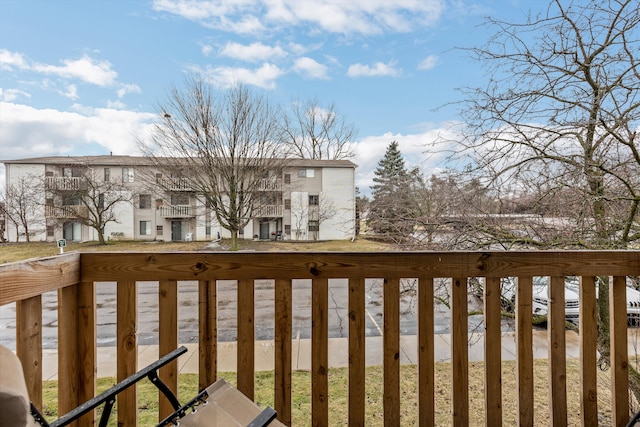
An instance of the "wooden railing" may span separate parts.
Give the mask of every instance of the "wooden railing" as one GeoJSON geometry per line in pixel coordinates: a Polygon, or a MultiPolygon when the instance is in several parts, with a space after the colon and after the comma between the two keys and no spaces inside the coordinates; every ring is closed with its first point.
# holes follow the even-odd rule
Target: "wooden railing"
{"type": "MultiPolygon", "coordinates": [[[[279,419],[290,425],[292,409],[292,280],[312,279],[311,384],[311,425],[329,425],[328,313],[328,279],[348,278],[348,425],[365,425],[367,398],[365,391],[365,279],[383,278],[383,419],[386,426],[399,426],[401,409],[400,364],[400,308],[401,278],[417,278],[418,402],[417,412],[420,425],[435,425],[434,370],[434,278],[451,278],[451,336],[451,425],[501,425],[503,393],[517,400],[517,424],[533,426],[534,402],[532,331],[532,276],[549,276],[548,361],[550,424],[567,425],[567,392],[564,290],[564,276],[580,276],[580,376],[581,380],[580,415],[583,425],[598,425],[595,276],[612,276],[610,289],[611,379],[611,412],[613,425],[625,425],[630,416],[628,376],[626,277],[640,275],[640,251],[597,252],[580,252],[320,253],[75,253],[52,258],[0,265],[0,305],[16,302],[17,329],[16,348],[24,367],[29,392],[36,406],[42,406],[42,293],[58,289],[59,340],[58,345],[59,410],[62,414],[94,396],[96,388],[96,288],[99,282],[117,282],[117,375],[120,380],[137,371],[136,311],[136,281],[159,281],[159,344],[161,356],[178,346],[177,323],[178,280],[196,280],[199,284],[199,387],[204,388],[217,378],[217,280],[237,280],[237,325],[238,389],[253,399],[255,379],[254,280],[274,279],[275,335],[274,400],[279,419]],[[472,277],[485,277],[484,298],[484,421],[469,412],[468,301],[468,279],[472,277]],[[500,283],[501,277],[518,277],[516,292],[516,389],[504,390],[502,382],[500,283]]],[[[132,388],[118,398],[118,425],[136,425],[136,394],[132,388]]],[[[162,370],[161,377],[175,390],[177,381],[176,364],[162,370]]],[[[80,425],[92,425],[91,416],[85,416],[80,425]]],[[[171,410],[161,401],[161,416],[171,410]]]]}
{"type": "Polygon", "coordinates": [[[195,216],[195,208],[191,206],[185,205],[172,205],[170,206],[162,206],[158,208],[160,212],[160,216],[163,218],[190,218],[195,216]]]}
{"type": "Polygon", "coordinates": [[[53,206],[45,205],[45,218],[60,218],[71,219],[81,217],[87,217],[88,211],[88,207],[79,205],[59,206],[53,206]]]}

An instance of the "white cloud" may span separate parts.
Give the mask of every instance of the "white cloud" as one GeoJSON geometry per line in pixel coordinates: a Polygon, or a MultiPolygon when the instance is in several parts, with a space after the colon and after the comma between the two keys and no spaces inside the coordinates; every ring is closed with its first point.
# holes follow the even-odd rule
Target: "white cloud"
{"type": "Polygon", "coordinates": [[[280,58],[285,56],[288,54],[279,46],[268,46],[258,42],[248,45],[244,45],[233,42],[229,42],[220,50],[220,55],[236,59],[253,62],[263,61],[274,58],[280,58]]]}
{"type": "Polygon", "coordinates": [[[255,86],[266,89],[274,89],[276,86],[275,81],[284,74],[283,70],[272,64],[265,63],[259,68],[255,69],[227,67],[208,67],[204,69],[197,67],[191,67],[191,71],[202,74],[209,77],[216,86],[224,88],[230,87],[241,83],[255,86]]]}
{"type": "Polygon", "coordinates": [[[117,89],[117,94],[118,98],[123,98],[126,94],[131,93],[141,93],[142,91],[138,85],[132,84],[122,84],[118,90],[117,89]]]}
{"type": "Polygon", "coordinates": [[[12,102],[21,97],[29,99],[32,98],[30,94],[19,89],[4,89],[0,88],[0,101],[12,102]]]}
{"type": "Polygon", "coordinates": [[[155,0],[153,6],[156,11],[171,13],[196,22],[208,27],[243,34],[261,32],[268,28],[277,30],[293,26],[312,27],[321,31],[344,34],[380,34],[386,32],[408,32],[415,28],[432,25],[440,19],[445,7],[444,0],[361,0],[339,1],[313,0],[238,0],[231,2],[227,0],[155,0]]]}
{"type": "Polygon", "coordinates": [[[107,61],[99,61],[85,55],[82,58],[74,60],[62,60],[63,65],[59,66],[44,64],[35,64],[30,68],[34,71],[46,74],[51,74],[65,78],[75,78],[99,86],[110,86],[117,80],[117,72],[111,69],[111,64],[107,61]]]}
{"type": "Polygon", "coordinates": [[[212,46],[207,44],[203,44],[201,47],[201,50],[204,56],[209,56],[213,51],[214,50],[212,46]]]}
{"type": "Polygon", "coordinates": [[[30,71],[42,74],[53,75],[67,79],[78,79],[84,82],[103,87],[113,85],[116,81],[118,75],[116,71],[112,70],[111,65],[109,61],[99,61],[85,54],[80,59],[66,59],[61,61],[63,65],[55,65],[38,63],[30,61],[22,54],[2,49],[0,52],[0,69],[11,70],[14,68],[30,71]]]}
{"type": "Polygon", "coordinates": [[[76,85],[72,84],[68,85],[65,91],[60,93],[64,96],[70,99],[74,100],[79,98],[76,85]]]}
{"type": "Polygon", "coordinates": [[[429,55],[418,64],[418,69],[423,70],[429,70],[434,68],[438,63],[439,59],[437,56],[433,55],[429,55]]]}
{"type": "Polygon", "coordinates": [[[294,71],[306,77],[314,79],[327,79],[327,67],[308,57],[303,57],[296,60],[293,67],[294,71]]]}
{"type": "Polygon", "coordinates": [[[25,57],[21,54],[16,52],[12,52],[5,49],[0,49],[0,69],[10,70],[15,67],[21,69],[28,68],[27,63],[25,57]]]}
{"type": "Polygon", "coordinates": [[[26,105],[0,102],[0,109],[3,119],[0,128],[3,136],[0,140],[0,149],[5,159],[53,155],[62,155],[86,152],[88,146],[93,144],[104,147],[104,154],[110,151],[120,154],[133,154],[137,152],[135,137],[146,134],[149,123],[156,115],[149,113],[140,113],[104,108],[79,107],[76,112],[61,111],[52,109],[39,109],[26,105]]]}
{"type": "Polygon", "coordinates": [[[347,73],[348,77],[359,77],[363,76],[368,77],[373,77],[384,76],[397,77],[402,73],[401,69],[395,68],[393,63],[387,64],[380,62],[378,62],[372,66],[367,65],[358,63],[349,66],[347,73]]]}
{"type": "Polygon", "coordinates": [[[370,195],[370,188],[373,184],[374,172],[379,162],[383,157],[387,147],[392,141],[397,141],[407,169],[418,167],[426,178],[442,170],[447,167],[447,157],[450,153],[441,141],[446,140],[454,140],[454,133],[450,124],[443,123],[438,127],[428,129],[420,133],[411,134],[387,133],[382,135],[365,137],[353,144],[356,155],[354,161],[358,166],[356,173],[356,184],[364,195],[370,195]]]}

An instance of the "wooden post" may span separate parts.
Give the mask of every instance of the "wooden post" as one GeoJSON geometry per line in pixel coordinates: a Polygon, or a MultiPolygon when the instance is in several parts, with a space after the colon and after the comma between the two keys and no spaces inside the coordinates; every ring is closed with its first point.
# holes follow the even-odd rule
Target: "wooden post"
{"type": "Polygon", "coordinates": [[[16,302],[16,352],[22,364],[29,397],[38,410],[42,410],[42,297],[39,295],[16,302]]]}
{"type": "Polygon", "coordinates": [[[517,351],[516,372],[518,392],[518,425],[524,427],[532,427],[534,419],[534,401],[533,362],[532,305],[532,291],[533,281],[531,276],[526,277],[518,277],[516,291],[516,341],[517,351]]]}
{"type": "Polygon", "coordinates": [[[579,332],[581,342],[580,349],[581,408],[582,422],[583,426],[598,425],[597,396],[597,369],[596,365],[597,359],[596,344],[597,346],[596,287],[596,278],[592,276],[587,277],[580,277],[580,295],[579,332]]]}
{"type": "Polygon", "coordinates": [[[487,278],[484,289],[484,317],[485,329],[484,338],[485,342],[484,349],[485,373],[485,413],[487,426],[502,426],[502,375],[501,354],[502,350],[501,341],[501,299],[500,278],[487,278]]]}
{"type": "Polygon", "coordinates": [[[217,285],[215,279],[208,281],[199,281],[198,301],[199,331],[199,375],[198,390],[202,391],[217,380],[217,289],[217,285]]]}
{"type": "MultiPolygon", "coordinates": [[[[178,300],[177,281],[159,281],[159,288],[158,302],[159,310],[159,358],[164,356],[177,348],[178,344],[178,300]]],[[[161,368],[158,373],[160,379],[178,396],[178,360],[174,360],[161,368]]],[[[174,412],[173,407],[163,393],[159,391],[159,422],[174,412]]]]}
{"type": "Polygon", "coordinates": [[[548,315],[548,323],[549,373],[549,402],[551,409],[551,425],[567,425],[566,369],[566,354],[565,301],[565,279],[561,276],[551,276],[550,283],[548,289],[549,294],[548,315]]]}
{"type": "Polygon", "coordinates": [[[433,278],[423,278],[419,280],[418,289],[418,341],[419,345],[418,350],[418,403],[419,425],[423,427],[431,426],[435,425],[435,409],[434,404],[435,394],[434,371],[434,282],[433,278]]]}
{"type": "Polygon", "coordinates": [[[328,313],[328,279],[313,279],[312,284],[312,329],[311,333],[312,337],[311,373],[312,399],[312,426],[324,426],[328,425],[328,313]]]}
{"type": "Polygon", "coordinates": [[[383,371],[384,395],[383,399],[384,421],[386,426],[393,426],[400,425],[400,330],[399,317],[400,295],[400,279],[396,278],[392,278],[385,281],[383,285],[383,317],[384,321],[383,330],[383,371]]]}
{"type": "Polygon", "coordinates": [[[274,390],[275,396],[274,401],[275,409],[278,415],[278,420],[287,426],[291,426],[291,383],[292,361],[292,283],[290,280],[278,279],[275,282],[275,360],[274,374],[275,376],[274,390]]]}
{"type": "Polygon", "coordinates": [[[451,333],[452,373],[452,426],[469,426],[468,380],[468,317],[467,294],[467,278],[452,278],[451,309],[451,333]]]}
{"type": "MultiPolygon", "coordinates": [[[[137,340],[136,336],[137,328],[137,287],[134,281],[117,282],[117,382],[122,381],[137,371],[137,340]]],[[[117,400],[118,414],[117,412],[118,425],[129,426],[137,426],[137,385],[134,385],[118,394],[117,400]]]]}
{"type": "Polygon", "coordinates": [[[237,388],[250,399],[254,400],[255,370],[255,347],[254,343],[255,339],[254,310],[254,285],[253,280],[248,280],[244,279],[238,281],[237,304],[237,329],[238,333],[237,362],[237,388]]]}
{"type": "Polygon", "coordinates": [[[349,280],[348,284],[349,288],[348,312],[349,326],[349,345],[348,356],[349,378],[349,403],[348,407],[349,416],[348,425],[365,425],[365,341],[366,337],[365,330],[365,282],[363,278],[354,278],[349,280]]]}
{"type": "Polygon", "coordinates": [[[628,395],[629,391],[628,368],[627,331],[626,292],[626,278],[623,276],[615,276],[609,286],[610,320],[610,344],[611,352],[610,356],[611,364],[612,388],[612,418],[614,426],[625,426],[629,420],[629,400],[628,395]]]}

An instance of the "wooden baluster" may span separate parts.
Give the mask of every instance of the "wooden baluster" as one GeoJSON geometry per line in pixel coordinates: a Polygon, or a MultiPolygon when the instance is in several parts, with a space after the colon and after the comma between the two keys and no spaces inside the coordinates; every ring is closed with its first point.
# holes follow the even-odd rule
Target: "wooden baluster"
{"type": "Polygon", "coordinates": [[[348,357],[349,379],[349,398],[348,413],[349,417],[348,422],[349,425],[365,425],[365,341],[366,337],[365,330],[365,280],[362,278],[353,278],[348,281],[349,290],[348,309],[349,328],[348,335],[349,349],[348,357]]]}
{"type": "Polygon", "coordinates": [[[199,329],[199,376],[198,389],[202,391],[217,380],[217,285],[215,279],[208,281],[199,281],[198,299],[199,329]]]}
{"type": "MultiPolygon", "coordinates": [[[[133,281],[123,281],[117,283],[117,378],[118,382],[122,381],[137,371],[137,360],[138,356],[137,341],[137,284],[133,281]]],[[[137,425],[137,385],[133,385],[117,395],[118,419],[118,425],[133,426],[137,425]]]]}
{"type": "Polygon", "coordinates": [[[244,279],[238,281],[237,304],[237,328],[238,336],[237,359],[237,388],[250,399],[254,400],[255,370],[255,348],[254,344],[255,338],[254,311],[254,285],[253,280],[248,280],[244,279]]]}
{"type": "Polygon", "coordinates": [[[291,384],[292,362],[292,284],[291,280],[283,279],[276,279],[275,284],[275,365],[274,369],[275,381],[275,397],[274,401],[275,407],[279,420],[286,425],[291,426],[291,384]]]}
{"type": "Polygon", "coordinates": [[[457,426],[469,426],[468,377],[468,318],[467,295],[467,278],[452,278],[451,307],[451,342],[452,364],[452,425],[457,426]]]}
{"type": "Polygon", "coordinates": [[[612,412],[613,424],[617,426],[625,426],[629,420],[629,400],[628,393],[629,389],[628,368],[627,319],[626,294],[626,278],[623,276],[614,276],[609,286],[610,320],[610,340],[611,355],[610,353],[612,384],[612,412]]]}
{"type": "MultiPolygon", "coordinates": [[[[178,344],[178,294],[177,281],[159,281],[158,303],[159,311],[159,358],[164,356],[177,348],[178,344]]],[[[158,373],[160,379],[178,396],[178,359],[173,361],[161,368],[158,373]]],[[[162,392],[159,391],[159,422],[174,412],[174,408],[162,392]]]]}
{"type": "Polygon", "coordinates": [[[518,425],[524,427],[533,427],[534,411],[533,354],[532,313],[532,290],[533,284],[532,277],[520,277],[517,279],[516,296],[516,342],[517,350],[516,375],[518,391],[518,425]]]}
{"type": "Polygon", "coordinates": [[[311,355],[312,417],[312,426],[324,426],[328,425],[328,310],[328,279],[323,278],[312,280],[312,332],[311,355]]]}
{"type": "Polygon", "coordinates": [[[502,390],[501,386],[502,382],[502,365],[501,354],[502,350],[501,339],[501,299],[500,278],[487,278],[484,289],[484,321],[485,325],[484,338],[485,342],[484,349],[485,373],[485,403],[486,425],[491,426],[498,426],[502,425],[502,390]]]}
{"type": "Polygon", "coordinates": [[[386,426],[396,426],[400,424],[400,331],[399,323],[400,289],[400,279],[396,278],[386,279],[383,285],[383,317],[384,321],[383,332],[383,371],[384,395],[383,399],[384,417],[384,422],[386,426]]]}
{"type": "Polygon", "coordinates": [[[548,323],[549,373],[549,402],[551,409],[551,421],[552,425],[567,425],[566,369],[566,355],[565,302],[565,281],[564,277],[552,276],[550,282],[548,289],[549,294],[548,315],[548,323]]]}
{"type": "Polygon", "coordinates": [[[423,427],[435,425],[435,409],[434,404],[435,394],[434,371],[434,278],[424,278],[419,280],[418,289],[418,344],[418,403],[419,425],[423,427]]]}
{"type": "Polygon", "coordinates": [[[21,361],[24,373],[28,394],[34,405],[40,410],[42,410],[42,297],[40,295],[22,300],[16,302],[16,352],[21,361]]]}
{"type": "Polygon", "coordinates": [[[588,426],[593,425],[598,425],[597,396],[597,366],[596,368],[597,356],[596,346],[597,344],[597,324],[596,309],[597,305],[596,300],[596,278],[592,276],[588,277],[580,277],[580,290],[579,337],[581,342],[580,349],[581,409],[582,421],[582,425],[588,426]]]}

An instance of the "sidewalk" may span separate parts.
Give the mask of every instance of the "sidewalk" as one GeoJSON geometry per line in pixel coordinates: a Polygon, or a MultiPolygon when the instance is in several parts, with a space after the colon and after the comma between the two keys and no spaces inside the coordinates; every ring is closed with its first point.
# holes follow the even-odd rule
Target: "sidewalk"
{"type": "MultiPolygon", "coordinates": [[[[292,370],[311,370],[311,339],[293,339],[292,344],[292,370]]],[[[348,338],[329,338],[328,367],[348,367],[348,338]]],[[[274,341],[257,341],[255,347],[255,371],[274,370],[274,341]]],[[[116,377],[116,347],[98,347],[98,377],[116,377]]],[[[236,343],[232,342],[218,343],[218,371],[236,371],[237,363],[236,343]]],[[[178,359],[180,373],[198,373],[198,344],[184,344],[188,349],[187,353],[178,359]]],[[[365,353],[367,366],[382,365],[382,337],[367,337],[365,353]]],[[[417,347],[416,336],[401,336],[400,345],[402,364],[417,364],[417,347]]],[[[434,334],[435,362],[445,362],[450,360],[450,335],[446,334],[434,334]]],[[[43,350],[43,380],[57,380],[57,352],[53,350],[43,350]]],[[[547,337],[547,330],[533,330],[533,356],[538,359],[546,359],[548,354],[547,337]]],[[[159,359],[157,345],[139,345],[138,365],[140,369],[159,359]]],[[[484,342],[481,334],[470,334],[469,361],[482,361],[484,356],[484,342]]],[[[502,360],[515,360],[516,350],[514,332],[503,333],[502,346],[502,360]]],[[[579,358],[579,339],[576,332],[566,331],[566,349],[568,358],[579,358]]],[[[638,347],[631,340],[637,340],[636,334],[629,334],[629,342],[630,354],[634,354],[638,347]]]]}

